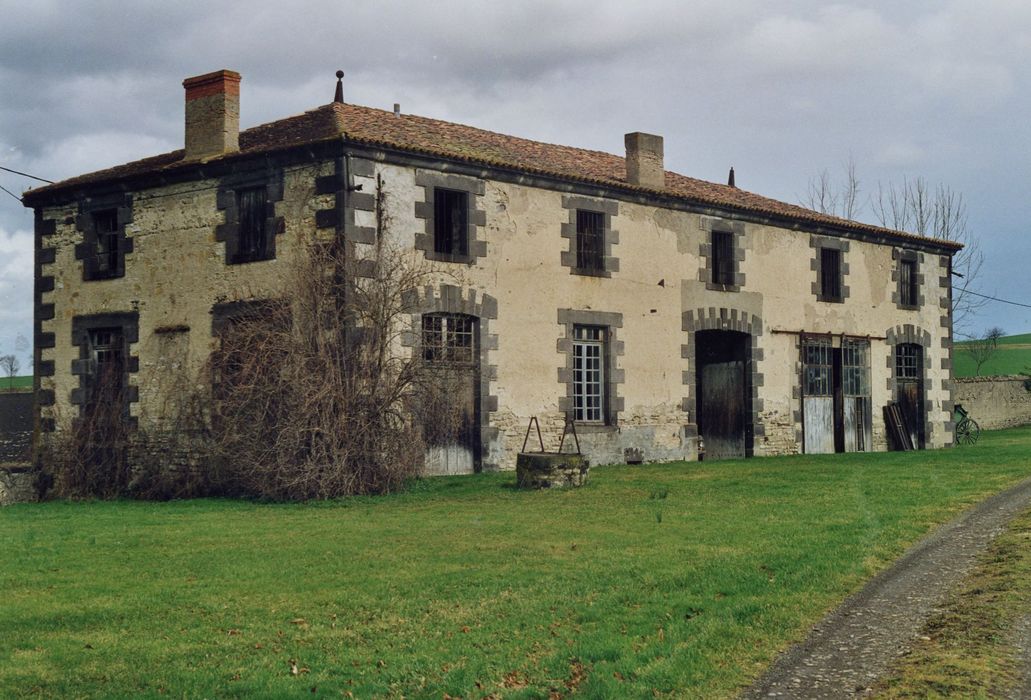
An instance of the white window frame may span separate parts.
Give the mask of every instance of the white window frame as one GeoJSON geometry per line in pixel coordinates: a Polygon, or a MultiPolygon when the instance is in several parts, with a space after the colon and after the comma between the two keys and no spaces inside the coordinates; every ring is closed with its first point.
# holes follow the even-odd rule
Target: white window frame
{"type": "Polygon", "coordinates": [[[605,424],[607,417],[606,365],[607,361],[607,328],[602,326],[580,325],[573,325],[573,340],[572,344],[573,360],[573,418],[577,423],[605,424]]]}

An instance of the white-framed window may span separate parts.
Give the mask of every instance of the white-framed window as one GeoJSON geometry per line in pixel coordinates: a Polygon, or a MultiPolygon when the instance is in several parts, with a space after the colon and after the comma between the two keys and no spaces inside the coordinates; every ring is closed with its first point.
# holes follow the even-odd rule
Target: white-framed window
{"type": "Polygon", "coordinates": [[[606,415],[606,378],[605,374],[606,354],[606,328],[599,326],[575,325],[573,331],[573,416],[575,421],[591,423],[604,423],[606,415]]]}

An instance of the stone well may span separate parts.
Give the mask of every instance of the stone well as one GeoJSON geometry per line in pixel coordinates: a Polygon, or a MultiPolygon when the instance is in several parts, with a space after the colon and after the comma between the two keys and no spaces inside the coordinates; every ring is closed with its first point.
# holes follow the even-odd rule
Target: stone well
{"type": "Polygon", "coordinates": [[[518,453],[516,465],[517,485],[522,488],[549,488],[578,487],[583,485],[588,481],[589,463],[586,457],[581,454],[536,452],[538,453],[518,453]]]}

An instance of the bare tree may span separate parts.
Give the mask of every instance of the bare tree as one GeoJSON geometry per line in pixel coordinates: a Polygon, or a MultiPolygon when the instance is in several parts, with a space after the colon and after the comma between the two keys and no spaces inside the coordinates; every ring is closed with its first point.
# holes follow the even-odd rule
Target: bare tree
{"type": "Polygon", "coordinates": [[[968,227],[967,211],[963,195],[942,184],[931,187],[922,177],[914,180],[906,179],[900,184],[889,183],[885,185],[879,183],[877,196],[872,200],[873,213],[878,223],[884,227],[962,244],[963,248],[953,259],[953,274],[962,281],[953,285],[952,311],[954,328],[961,329],[967,326],[976,312],[986,304],[987,300],[977,295],[983,260],[979,240],[968,227]]]}
{"type": "Polygon", "coordinates": [[[860,215],[863,208],[860,182],[854,160],[851,155],[842,165],[842,180],[836,183],[827,169],[822,170],[816,178],[810,178],[806,194],[802,199],[803,205],[813,210],[850,220],[854,220],[860,215]]]}
{"type": "Polygon", "coordinates": [[[0,356],[0,369],[7,375],[9,382],[9,389],[13,389],[13,379],[14,377],[20,369],[20,363],[16,356],[12,354],[8,354],[6,355],[0,356]]]}
{"type": "Polygon", "coordinates": [[[987,362],[997,353],[999,340],[1004,336],[1004,331],[1000,328],[996,326],[988,329],[982,337],[973,339],[963,345],[963,349],[968,353],[975,362],[975,376],[980,376],[980,372],[984,364],[987,362]]]}
{"type": "Polygon", "coordinates": [[[837,182],[826,168],[809,181],[806,195],[801,198],[803,205],[813,210],[851,220],[860,219],[869,203],[874,221],[882,227],[962,244],[964,248],[953,257],[953,274],[960,280],[953,285],[952,309],[954,326],[959,334],[968,326],[976,312],[988,302],[980,296],[979,285],[983,261],[979,240],[969,228],[965,201],[962,194],[943,184],[931,187],[924,178],[905,179],[900,183],[878,183],[876,192],[872,197],[864,199],[855,163],[851,156],[842,166],[842,178],[837,182]]]}

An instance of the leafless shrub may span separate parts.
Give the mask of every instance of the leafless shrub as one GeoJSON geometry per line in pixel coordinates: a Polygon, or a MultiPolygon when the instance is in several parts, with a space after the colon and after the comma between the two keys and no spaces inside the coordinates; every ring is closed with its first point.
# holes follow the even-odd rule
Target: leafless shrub
{"type": "Polygon", "coordinates": [[[123,412],[124,391],[118,367],[112,367],[98,374],[84,410],[59,432],[49,433],[41,446],[44,484],[52,489],[49,495],[66,498],[113,498],[127,494],[130,475],[127,452],[130,436],[129,424],[123,412]]]}
{"type": "Polygon", "coordinates": [[[417,473],[425,454],[424,423],[443,430],[449,423],[447,386],[425,369],[420,357],[402,352],[401,334],[410,330],[408,321],[412,294],[427,282],[429,271],[411,255],[380,244],[372,255],[357,261],[353,248],[313,240],[292,267],[289,301],[252,302],[223,329],[220,349],[211,359],[215,401],[212,422],[215,451],[227,465],[233,483],[241,492],[272,499],[312,499],[394,491],[417,473]]]}

